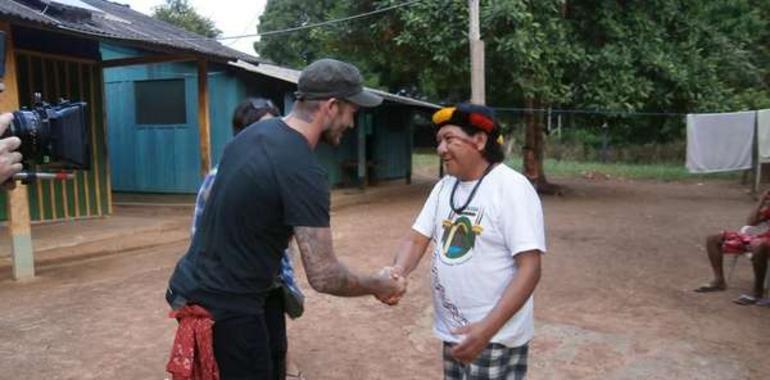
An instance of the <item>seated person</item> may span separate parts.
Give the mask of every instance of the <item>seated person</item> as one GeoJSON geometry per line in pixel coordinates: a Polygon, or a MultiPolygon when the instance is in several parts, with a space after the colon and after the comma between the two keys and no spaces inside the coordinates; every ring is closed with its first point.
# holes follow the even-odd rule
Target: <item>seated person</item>
{"type": "Polygon", "coordinates": [[[748,225],[737,231],[722,231],[721,233],[708,236],[706,242],[707,255],[711,264],[714,276],[713,281],[696,289],[695,292],[704,293],[710,292],[723,291],[727,288],[723,271],[723,255],[750,253],[754,271],[754,288],[752,294],[745,294],[734,300],[737,304],[748,305],[758,303],[764,306],[770,306],[770,297],[764,299],[764,285],[768,259],[768,252],[770,248],[770,203],[770,191],[765,191],[760,197],[757,206],[752,211],[748,219],[748,225]]]}

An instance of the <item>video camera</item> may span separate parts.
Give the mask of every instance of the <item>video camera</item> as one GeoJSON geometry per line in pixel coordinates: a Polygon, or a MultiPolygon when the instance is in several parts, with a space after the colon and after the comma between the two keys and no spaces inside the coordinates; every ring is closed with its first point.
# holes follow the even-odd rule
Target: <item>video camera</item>
{"type": "MultiPolygon", "coordinates": [[[[23,165],[25,171],[14,175],[14,179],[25,181],[40,179],[62,179],[71,178],[75,175],[60,172],[64,170],[88,170],[90,166],[89,128],[85,102],[79,101],[72,102],[61,99],[56,105],[43,101],[41,93],[35,93],[33,107],[23,108],[13,112],[13,122],[0,138],[15,136],[21,140],[19,151],[22,155],[23,165]],[[27,172],[31,167],[48,171],[60,171],[59,173],[45,172],[27,172]]],[[[0,92],[4,91],[2,80],[5,69],[5,33],[0,32],[0,92]]]]}
{"type": "Polygon", "coordinates": [[[52,105],[42,101],[41,94],[36,93],[34,106],[13,112],[14,118],[12,124],[0,138],[16,136],[22,141],[19,151],[22,155],[25,168],[33,166],[42,166],[46,168],[70,170],[74,169],[85,170],[89,169],[90,157],[86,108],[86,102],[70,102],[62,100],[58,104],[52,105]]]}

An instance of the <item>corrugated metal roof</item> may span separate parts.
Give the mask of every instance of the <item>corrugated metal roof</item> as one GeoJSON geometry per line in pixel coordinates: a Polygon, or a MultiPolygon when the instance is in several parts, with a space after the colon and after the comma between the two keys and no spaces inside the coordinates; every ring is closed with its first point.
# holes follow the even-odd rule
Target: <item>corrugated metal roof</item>
{"type": "MultiPolygon", "coordinates": [[[[271,64],[263,63],[256,65],[241,61],[230,62],[230,65],[252,72],[264,75],[290,83],[297,84],[301,71],[271,64]]],[[[366,87],[366,89],[382,97],[387,100],[403,104],[426,108],[439,109],[439,105],[404,96],[397,95],[380,90],[366,87]]]]}
{"type": "Polygon", "coordinates": [[[85,3],[104,12],[94,12],[89,19],[84,20],[56,18],[18,2],[11,0],[0,0],[0,18],[11,19],[20,24],[32,24],[49,29],[60,30],[96,38],[131,42],[147,48],[178,52],[190,52],[227,60],[241,60],[254,63],[261,63],[258,58],[227,47],[212,39],[208,39],[135,11],[127,6],[104,0],[80,0],[85,3]]]}
{"type": "Polygon", "coordinates": [[[79,8],[94,12],[103,12],[103,11],[86,3],[81,0],[40,0],[49,3],[59,3],[70,7],[79,8]]]}

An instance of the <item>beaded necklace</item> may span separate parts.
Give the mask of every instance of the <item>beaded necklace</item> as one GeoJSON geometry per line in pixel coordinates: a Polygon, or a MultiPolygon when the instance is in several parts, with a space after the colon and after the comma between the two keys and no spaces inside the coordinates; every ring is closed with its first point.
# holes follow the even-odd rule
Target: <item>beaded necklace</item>
{"type": "Polygon", "coordinates": [[[495,164],[490,163],[487,167],[482,175],[478,181],[474,186],[470,194],[465,203],[459,208],[455,207],[454,203],[455,193],[461,180],[457,179],[453,187],[450,197],[450,206],[454,212],[458,215],[462,213],[468,206],[474,197],[477,191],[483,180],[491,170],[495,164]]]}

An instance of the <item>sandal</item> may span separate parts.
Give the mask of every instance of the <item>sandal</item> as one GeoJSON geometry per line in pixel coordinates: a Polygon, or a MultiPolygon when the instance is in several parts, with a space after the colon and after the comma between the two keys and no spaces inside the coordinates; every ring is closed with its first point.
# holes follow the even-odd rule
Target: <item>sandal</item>
{"type": "Polygon", "coordinates": [[[757,298],[751,295],[745,294],[744,294],[739,297],[733,300],[733,302],[739,305],[753,305],[757,303],[757,298]]]}
{"type": "Polygon", "coordinates": [[[770,307],[770,297],[766,297],[761,299],[756,302],[756,305],[762,307],[770,307]]]}
{"type": "Polygon", "coordinates": [[[301,370],[295,374],[291,374],[287,372],[285,376],[285,379],[290,380],[306,380],[301,370]]]}

